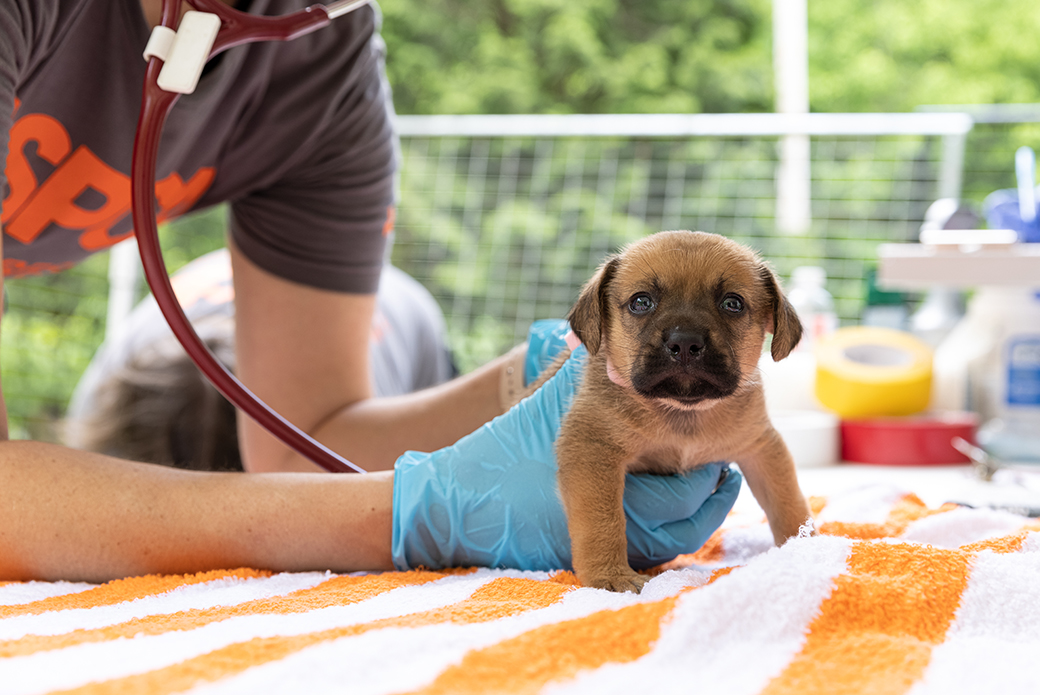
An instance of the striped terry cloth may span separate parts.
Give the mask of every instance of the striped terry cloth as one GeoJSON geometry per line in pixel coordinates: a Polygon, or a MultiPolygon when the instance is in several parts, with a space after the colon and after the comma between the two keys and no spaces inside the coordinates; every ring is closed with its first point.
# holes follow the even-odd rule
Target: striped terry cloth
{"type": "Polygon", "coordinates": [[[638,596],[577,587],[572,574],[480,569],[397,572],[351,576],[325,573],[272,573],[243,568],[185,576],[144,576],[98,585],[36,582],[0,584],[0,694],[42,693],[603,693],[694,692],[737,694],[1040,693],[1040,524],[1007,512],[946,506],[930,510],[913,494],[875,486],[812,501],[818,535],[797,538],[775,549],[762,519],[733,515],[698,553],[678,559],[661,570],[638,596]]]}

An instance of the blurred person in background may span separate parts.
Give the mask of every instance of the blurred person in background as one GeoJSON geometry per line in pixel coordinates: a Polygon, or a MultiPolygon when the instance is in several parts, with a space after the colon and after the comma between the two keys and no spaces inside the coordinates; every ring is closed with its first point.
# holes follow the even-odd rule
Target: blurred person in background
{"type": "MultiPolygon", "coordinates": [[[[71,447],[132,460],[197,470],[243,470],[236,428],[236,410],[199,371],[175,337],[151,295],[136,306],[116,335],[100,347],[73,393],[64,426],[64,442],[71,447]]],[[[381,273],[369,346],[373,391],[377,397],[402,395],[441,384],[458,375],[448,348],[443,317],[434,297],[408,274],[388,264],[381,273]]],[[[234,372],[234,292],[229,253],[224,248],[195,259],[171,277],[174,292],[200,337],[226,367],[234,372]]]]}

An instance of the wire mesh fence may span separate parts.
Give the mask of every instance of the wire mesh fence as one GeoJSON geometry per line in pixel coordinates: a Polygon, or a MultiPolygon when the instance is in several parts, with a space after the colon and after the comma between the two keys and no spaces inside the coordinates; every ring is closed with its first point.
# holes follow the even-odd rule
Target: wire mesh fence
{"type": "MultiPolygon", "coordinates": [[[[716,126],[705,131],[639,132],[637,125],[650,125],[653,117],[637,117],[618,133],[576,121],[562,132],[541,132],[531,125],[510,134],[487,128],[467,134],[402,119],[400,194],[393,262],[427,285],[444,308],[458,365],[466,372],[523,339],[531,320],[564,316],[582,284],[606,255],[632,240],[661,229],[696,229],[724,234],[758,249],[786,280],[795,266],[813,264],[825,267],[843,324],[858,322],[878,242],[913,240],[928,205],[950,187],[951,164],[967,198],[977,202],[994,189],[1014,187],[1013,151],[1022,144],[1040,147],[1040,123],[1001,123],[978,125],[968,135],[962,161],[951,155],[949,132],[920,126],[915,133],[882,128],[852,133],[818,128],[810,134],[811,225],[800,235],[776,230],[778,145],[784,129],[740,128],[745,115],[715,116],[716,126]]],[[[76,382],[104,335],[108,285],[107,252],[59,275],[8,281],[8,303],[0,346],[0,363],[13,436],[51,439],[76,382]]],[[[216,209],[166,225],[160,232],[170,270],[224,242],[224,210],[216,209]]]]}
{"type": "Polygon", "coordinates": [[[795,266],[810,264],[825,266],[841,319],[848,324],[859,319],[869,267],[876,262],[877,243],[915,239],[926,209],[940,194],[944,157],[943,134],[937,130],[912,134],[866,132],[814,136],[811,149],[811,225],[798,235],[776,230],[778,133],[737,135],[631,136],[458,135],[448,126],[444,135],[417,132],[436,128],[406,128],[402,144],[401,198],[393,260],[432,290],[445,310],[457,358],[464,371],[476,366],[523,338],[532,320],[565,315],[579,288],[605,256],[630,241],[661,229],[690,229],[721,233],[758,249],[785,278],[795,266]]]}

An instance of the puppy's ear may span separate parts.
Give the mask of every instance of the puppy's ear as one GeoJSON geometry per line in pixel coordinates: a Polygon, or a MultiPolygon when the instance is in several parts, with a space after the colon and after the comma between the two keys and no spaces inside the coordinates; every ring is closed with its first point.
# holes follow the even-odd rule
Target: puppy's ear
{"type": "Polygon", "coordinates": [[[766,327],[767,332],[772,332],[771,354],[774,361],[778,361],[788,356],[800,340],[803,332],[803,327],[795,311],[780,288],[780,284],[775,274],[764,262],[760,267],[759,272],[768,294],[772,302],[772,316],[766,327]]]}
{"type": "Polygon", "coordinates": [[[604,321],[607,311],[606,302],[608,285],[613,277],[619,262],[618,256],[611,256],[602,264],[594,275],[583,288],[567,317],[573,331],[586,347],[590,354],[595,354],[600,346],[604,321]]]}

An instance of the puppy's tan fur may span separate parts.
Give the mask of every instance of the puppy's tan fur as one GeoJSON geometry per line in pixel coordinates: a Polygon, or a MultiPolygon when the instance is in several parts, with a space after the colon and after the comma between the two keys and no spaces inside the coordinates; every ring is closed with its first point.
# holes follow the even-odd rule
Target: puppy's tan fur
{"type": "Polygon", "coordinates": [[[750,250],[720,235],[681,231],[652,234],[606,260],[582,291],[567,319],[590,353],[582,382],[556,442],[560,489],[571,536],[574,570],[583,585],[621,591],[639,591],[647,578],[629,567],[622,500],[626,472],[678,473],[717,460],[737,462],[759,504],[764,508],[777,545],[796,534],[811,514],[797,483],[794,462],[768,418],[757,366],[767,332],[773,334],[771,351],[774,361],[786,357],[800,339],[802,327],[770,268],[750,250]]]}

